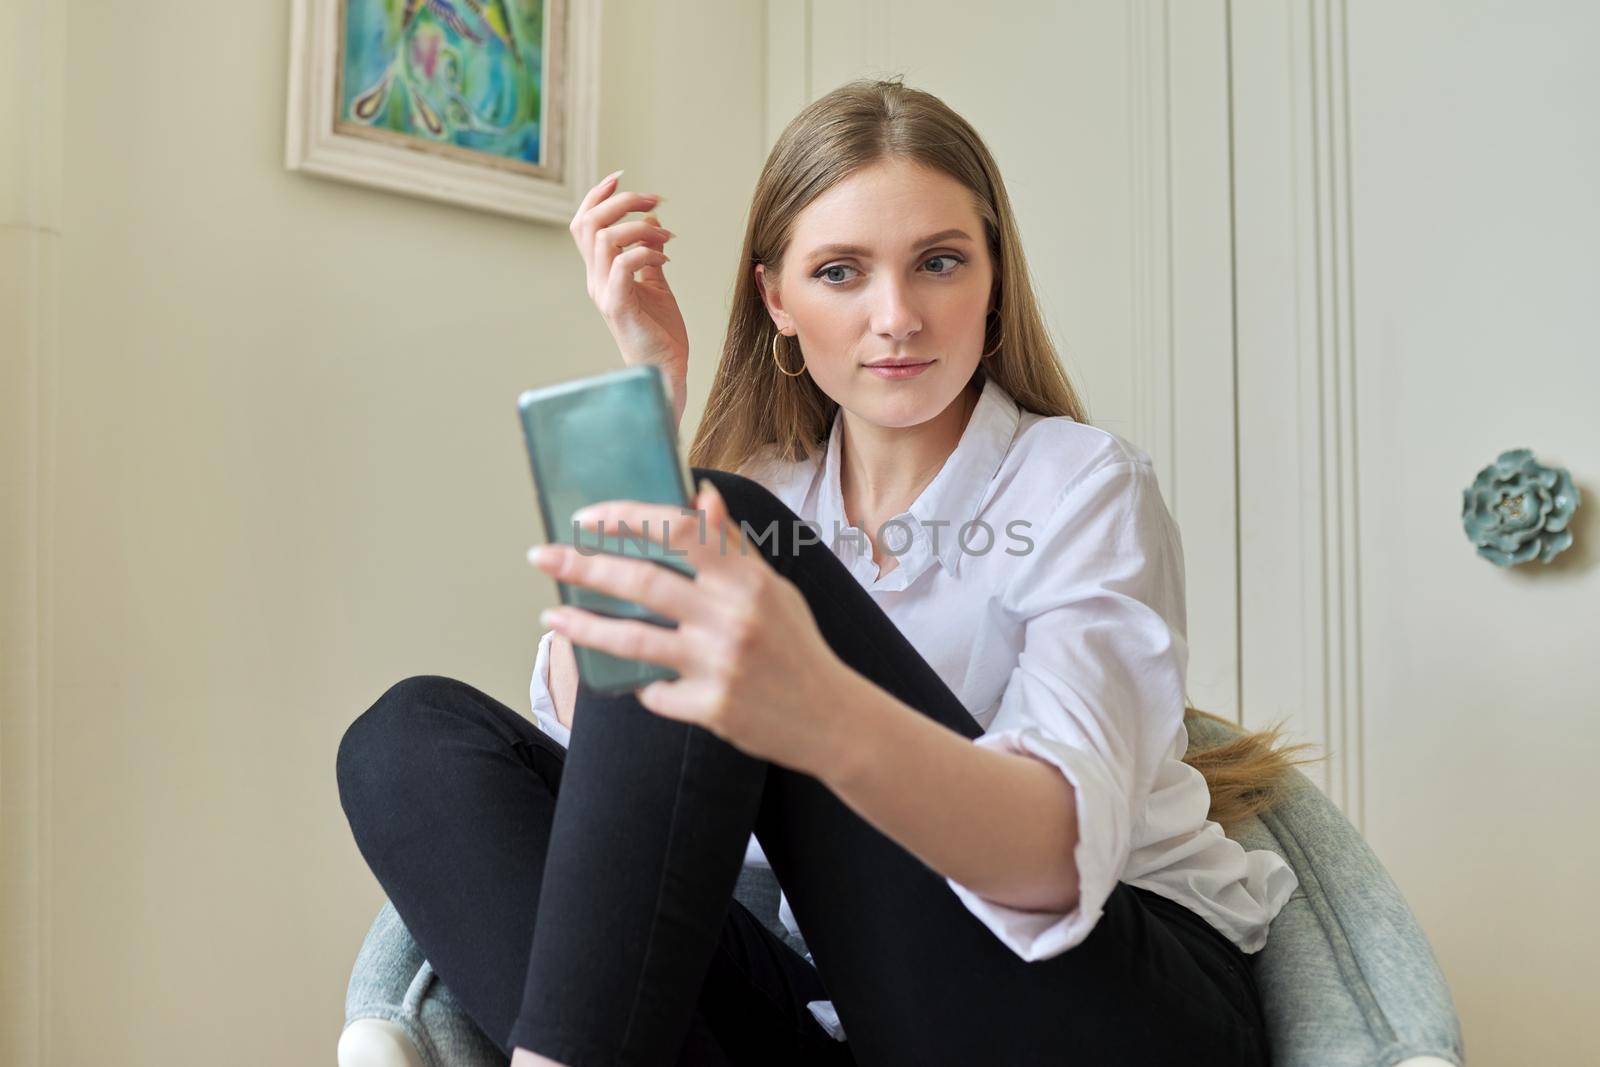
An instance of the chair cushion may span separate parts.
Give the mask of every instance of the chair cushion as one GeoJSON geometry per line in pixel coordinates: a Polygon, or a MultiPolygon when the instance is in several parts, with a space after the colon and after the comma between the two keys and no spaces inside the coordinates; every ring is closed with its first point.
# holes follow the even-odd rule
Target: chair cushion
{"type": "MultiPolygon", "coordinates": [[[[410,1040],[425,1067],[506,1067],[509,1057],[480,1030],[433,971],[390,902],[385,900],[366,936],[356,959],[346,993],[344,1029],[360,1019],[381,1019],[396,1023],[410,1040]]],[[[350,1050],[341,1046],[340,1067],[355,1067],[344,1054],[350,1050]]],[[[397,1057],[392,1067],[411,1067],[403,1057],[397,1057]]]]}

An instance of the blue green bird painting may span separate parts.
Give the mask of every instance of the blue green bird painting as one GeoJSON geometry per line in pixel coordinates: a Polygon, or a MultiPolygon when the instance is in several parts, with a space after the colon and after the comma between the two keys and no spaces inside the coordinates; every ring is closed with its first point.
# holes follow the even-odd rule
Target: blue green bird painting
{"type": "Polygon", "coordinates": [[[540,166],[546,0],[343,0],[340,14],[342,34],[336,126],[343,132],[419,139],[421,147],[444,146],[533,167],[540,166]]]}

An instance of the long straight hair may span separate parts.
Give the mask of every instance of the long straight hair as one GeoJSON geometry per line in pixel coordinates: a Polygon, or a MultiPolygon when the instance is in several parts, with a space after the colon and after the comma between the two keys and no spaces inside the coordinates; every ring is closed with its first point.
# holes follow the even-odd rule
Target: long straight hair
{"type": "MultiPolygon", "coordinates": [[[[992,155],[971,125],[934,95],[906,86],[898,79],[852,81],[826,94],[802,109],[779,136],[759,176],[750,208],[721,357],[689,455],[691,466],[746,472],[761,455],[793,461],[814,456],[823,447],[838,406],[809,376],[779,374],[772,357],[777,331],[755,282],[757,263],[774,285],[800,213],[814,200],[861,169],[886,160],[908,160],[950,176],[968,190],[982,223],[996,277],[991,302],[999,312],[987,324],[979,375],[992,376],[1024,411],[1088,422],[1086,412],[1061,363],[1035,297],[1012,206],[992,155]]],[[[1184,760],[1201,771],[1212,791],[1210,818],[1227,828],[1276,802],[1294,762],[1288,754],[1307,745],[1275,747],[1279,727],[1243,735],[1205,753],[1190,752],[1184,760]]],[[[793,344],[779,344],[791,369],[799,361],[793,344]]],[[[1189,707],[1185,713],[1226,721],[1189,707]]]]}

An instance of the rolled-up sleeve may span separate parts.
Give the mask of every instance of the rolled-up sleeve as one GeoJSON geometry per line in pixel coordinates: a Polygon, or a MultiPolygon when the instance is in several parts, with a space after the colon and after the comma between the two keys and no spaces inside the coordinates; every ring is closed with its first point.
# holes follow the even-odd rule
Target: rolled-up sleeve
{"type": "Polygon", "coordinates": [[[548,687],[549,669],[555,630],[549,630],[544,633],[540,641],[530,683],[530,700],[533,716],[541,731],[558,742],[564,747],[569,747],[570,731],[560,722],[548,687]]]}
{"type": "Polygon", "coordinates": [[[1076,798],[1078,901],[1071,911],[1034,911],[998,904],[947,878],[961,902],[1022,959],[1033,961],[1059,955],[1084,940],[1093,929],[1129,858],[1136,825],[1160,768],[1183,726],[1187,656],[1183,560],[1179,532],[1161,497],[1154,470],[1146,459],[1117,458],[1099,465],[1066,490],[1041,528],[1034,527],[1032,548],[1018,558],[1006,586],[1005,608],[1022,622],[1023,644],[995,715],[975,744],[1034,757],[1055,766],[1071,784],[1076,798]]]}

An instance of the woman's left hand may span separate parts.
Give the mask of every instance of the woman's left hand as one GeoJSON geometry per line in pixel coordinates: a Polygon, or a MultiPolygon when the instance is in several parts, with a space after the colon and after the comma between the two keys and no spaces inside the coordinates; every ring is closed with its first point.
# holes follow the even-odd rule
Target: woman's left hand
{"type": "Polygon", "coordinates": [[[611,554],[585,554],[568,545],[547,544],[529,550],[529,560],[552,577],[639,604],[678,623],[676,630],[641,621],[610,618],[569,605],[548,611],[542,620],[576,644],[673,668],[680,678],[653,682],[636,691],[640,703],[654,714],[700,725],[748,754],[820,777],[838,743],[837,719],[849,669],[824,641],[802,592],[773,568],[761,550],[750,543],[711,482],[704,481],[691,510],[627,500],[594,504],[573,515],[579,526],[617,531],[625,523],[629,537],[648,532],[651,543],[664,543],[697,572],[694,578],[654,562],[611,554]]]}

